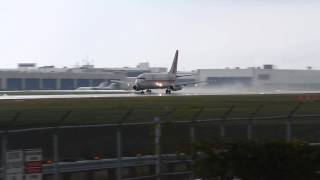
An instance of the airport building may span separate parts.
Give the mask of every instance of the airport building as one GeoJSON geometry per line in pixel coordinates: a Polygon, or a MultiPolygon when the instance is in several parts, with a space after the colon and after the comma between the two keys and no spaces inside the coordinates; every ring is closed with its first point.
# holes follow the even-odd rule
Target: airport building
{"type": "Polygon", "coordinates": [[[106,81],[115,80],[125,80],[126,76],[125,72],[118,71],[114,72],[104,71],[90,71],[90,68],[86,67],[87,68],[56,68],[52,66],[38,67],[31,63],[26,64],[19,64],[18,69],[12,69],[0,70],[0,89],[5,90],[73,90],[78,87],[93,86],[97,86],[101,83],[106,81]]]}
{"type": "Polygon", "coordinates": [[[197,70],[198,78],[199,81],[205,81],[207,86],[222,87],[229,87],[231,86],[241,88],[246,88],[260,90],[320,90],[320,70],[314,70],[310,67],[305,70],[283,69],[278,69],[273,65],[264,65],[262,68],[258,67],[253,67],[245,69],[236,68],[232,69],[227,68],[225,69],[201,69],[197,70]]]}
{"type": "Polygon", "coordinates": [[[98,85],[103,82],[109,82],[112,80],[124,81],[128,81],[129,77],[133,78],[137,76],[142,73],[149,72],[166,72],[168,68],[156,67],[149,67],[149,63],[140,63],[137,67],[133,68],[128,67],[120,68],[96,68],[92,65],[86,65],[74,68],[57,68],[53,66],[49,66],[37,67],[35,63],[20,63],[16,69],[0,69],[0,90],[7,90],[11,91],[16,90],[73,90],[79,87],[93,87],[98,85]]]}
{"type": "MultiPolygon", "coordinates": [[[[143,73],[153,72],[154,73],[167,72],[167,68],[161,67],[150,67],[149,63],[141,63],[133,68],[129,67],[117,68],[96,68],[92,65],[86,65],[74,68],[57,68],[53,66],[48,66],[38,67],[33,63],[20,63],[16,69],[4,69],[0,70],[0,90],[73,90],[79,87],[90,87],[97,86],[103,82],[109,82],[112,80],[117,80],[127,82],[134,82],[136,76],[143,73]]],[[[320,90],[320,70],[314,70],[310,67],[304,70],[282,69],[278,69],[271,65],[265,65],[262,67],[252,67],[244,69],[239,68],[213,69],[200,69],[189,72],[178,72],[179,75],[187,75],[178,79],[178,83],[201,81],[201,86],[217,88],[228,88],[232,87],[255,90],[320,90]]]]}

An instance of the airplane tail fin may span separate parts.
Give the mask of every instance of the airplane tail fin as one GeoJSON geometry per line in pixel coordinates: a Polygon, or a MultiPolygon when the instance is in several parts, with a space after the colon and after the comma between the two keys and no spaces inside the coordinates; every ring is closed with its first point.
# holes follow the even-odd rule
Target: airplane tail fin
{"type": "Polygon", "coordinates": [[[178,50],[176,50],[173,62],[170,70],[169,73],[175,74],[175,76],[177,72],[177,68],[178,56],[178,50]]]}

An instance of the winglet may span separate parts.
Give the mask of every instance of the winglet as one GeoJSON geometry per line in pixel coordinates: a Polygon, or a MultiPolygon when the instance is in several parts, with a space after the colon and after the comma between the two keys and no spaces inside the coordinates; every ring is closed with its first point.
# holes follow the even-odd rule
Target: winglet
{"type": "Polygon", "coordinates": [[[178,56],[178,52],[180,51],[176,50],[173,62],[170,70],[169,73],[176,74],[177,72],[177,68],[178,56]]]}

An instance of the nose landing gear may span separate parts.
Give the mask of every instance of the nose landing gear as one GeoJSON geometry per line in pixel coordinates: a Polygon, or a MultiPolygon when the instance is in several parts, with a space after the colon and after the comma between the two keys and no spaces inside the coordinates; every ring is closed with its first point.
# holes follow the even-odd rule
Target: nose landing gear
{"type": "Polygon", "coordinates": [[[171,94],[171,90],[170,89],[166,89],[165,93],[167,94],[171,94]]]}

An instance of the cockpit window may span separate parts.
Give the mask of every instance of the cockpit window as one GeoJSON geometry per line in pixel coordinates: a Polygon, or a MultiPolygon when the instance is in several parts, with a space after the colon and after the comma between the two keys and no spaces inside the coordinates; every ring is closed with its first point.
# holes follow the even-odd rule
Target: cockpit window
{"type": "Polygon", "coordinates": [[[138,76],[137,79],[146,79],[142,74],[138,76]]]}
{"type": "Polygon", "coordinates": [[[145,79],[145,77],[137,77],[137,79],[145,79]]]}

